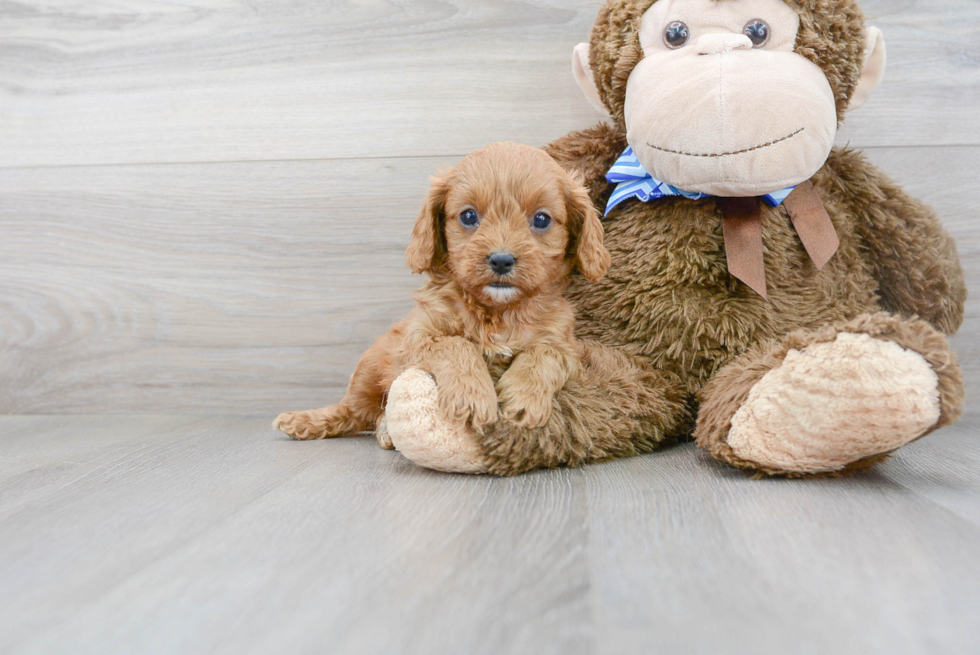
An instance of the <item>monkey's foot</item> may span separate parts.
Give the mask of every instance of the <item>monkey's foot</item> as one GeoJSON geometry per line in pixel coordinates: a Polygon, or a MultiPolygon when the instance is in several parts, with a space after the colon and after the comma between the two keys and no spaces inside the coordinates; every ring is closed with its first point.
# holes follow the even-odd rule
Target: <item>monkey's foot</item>
{"type": "Polygon", "coordinates": [[[861,315],[849,321],[812,331],[802,330],[785,336],[780,342],[762,342],[728,364],[701,390],[696,437],[698,444],[716,458],[741,468],[773,475],[802,476],[852,473],[867,469],[884,460],[898,448],[954,421],[963,413],[963,376],[946,337],[921,319],[908,319],[880,313],[861,315]]]}
{"type": "Polygon", "coordinates": [[[465,425],[456,424],[444,418],[439,408],[438,389],[434,380],[429,374],[419,369],[410,369],[396,379],[389,390],[386,411],[387,432],[391,442],[402,455],[420,466],[446,472],[476,474],[486,472],[488,465],[474,433],[465,425]]]}
{"type": "Polygon", "coordinates": [[[926,359],[918,353],[901,347],[895,342],[876,339],[866,334],[839,333],[834,341],[813,344],[802,350],[790,350],[780,365],[766,374],[752,388],[747,399],[732,418],[727,442],[737,458],[770,469],[800,473],[837,471],[854,462],[893,451],[921,436],[937,424],[941,412],[938,376],[926,359]]]}

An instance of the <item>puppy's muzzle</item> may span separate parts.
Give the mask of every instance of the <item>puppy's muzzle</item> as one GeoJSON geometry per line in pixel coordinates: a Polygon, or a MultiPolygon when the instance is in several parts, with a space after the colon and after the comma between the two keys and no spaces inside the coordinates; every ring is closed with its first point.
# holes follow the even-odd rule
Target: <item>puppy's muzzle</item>
{"type": "Polygon", "coordinates": [[[517,261],[515,257],[509,252],[499,251],[492,254],[488,257],[488,263],[493,272],[499,276],[504,276],[511,272],[517,261]]]}

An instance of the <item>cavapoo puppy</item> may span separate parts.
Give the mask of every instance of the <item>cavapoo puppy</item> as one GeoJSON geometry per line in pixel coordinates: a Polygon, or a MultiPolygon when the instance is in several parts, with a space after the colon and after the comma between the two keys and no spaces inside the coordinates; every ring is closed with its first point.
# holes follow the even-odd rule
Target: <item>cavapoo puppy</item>
{"type": "Polygon", "coordinates": [[[479,431],[495,422],[499,415],[524,427],[543,427],[550,415],[553,399],[568,379],[579,374],[581,349],[573,334],[573,306],[561,296],[568,275],[576,268],[592,282],[604,276],[611,259],[603,244],[603,227],[586,190],[542,150],[513,143],[497,143],[469,155],[451,171],[433,179],[427,202],[416,222],[406,257],[412,271],[429,274],[428,282],[418,293],[414,310],[363,354],[341,403],[323,409],[279,415],[273,426],[298,439],[319,439],[378,428],[379,442],[390,448],[383,425],[386,394],[394,379],[409,367],[420,367],[436,378],[440,408],[447,418],[467,422],[479,431]]]}

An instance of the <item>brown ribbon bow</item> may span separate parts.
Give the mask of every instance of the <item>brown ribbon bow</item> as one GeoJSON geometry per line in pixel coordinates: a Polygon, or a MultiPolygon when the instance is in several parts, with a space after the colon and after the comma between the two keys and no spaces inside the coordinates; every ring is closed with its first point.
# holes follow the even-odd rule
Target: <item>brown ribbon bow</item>
{"type": "MultiPolygon", "coordinates": [[[[726,254],[729,272],[767,300],[767,290],[763,251],[761,202],[759,198],[718,198],[717,202],[722,212],[726,254]]],[[[809,180],[796,187],[783,203],[806,250],[817,269],[821,270],[837,251],[841,243],[821,198],[809,180]]]]}

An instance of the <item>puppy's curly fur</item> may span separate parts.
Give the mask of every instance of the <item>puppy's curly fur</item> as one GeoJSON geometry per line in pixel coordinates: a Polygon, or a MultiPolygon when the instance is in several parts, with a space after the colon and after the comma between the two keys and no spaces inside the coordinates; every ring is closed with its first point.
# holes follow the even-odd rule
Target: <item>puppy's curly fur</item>
{"type": "Polygon", "coordinates": [[[576,267],[586,279],[596,281],[604,275],[611,259],[603,244],[603,228],[586,189],[542,150],[514,143],[499,143],[475,152],[448,173],[433,179],[427,202],[416,223],[405,258],[414,273],[427,273],[430,279],[417,295],[417,307],[362,356],[341,403],[323,409],[279,415],[273,426],[298,439],[320,439],[377,428],[381,445],[390,447],[383,430],[385,396],[392,382],[404,370],[415,365],[432,374],[438,382],[440,407],[447,418],[466,423],[480,431],[502,417],[522,427],[541,427],[548,423],[555,395],[567,382],[581,375],[582,346],[574,339],[574,310],[561,294],[569,275],[576,267]]]}

